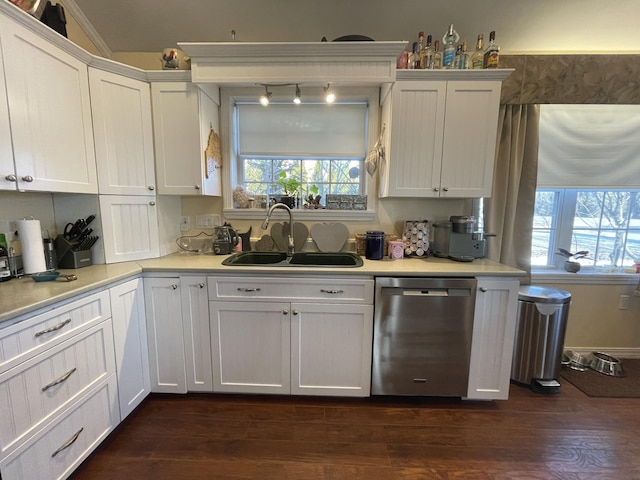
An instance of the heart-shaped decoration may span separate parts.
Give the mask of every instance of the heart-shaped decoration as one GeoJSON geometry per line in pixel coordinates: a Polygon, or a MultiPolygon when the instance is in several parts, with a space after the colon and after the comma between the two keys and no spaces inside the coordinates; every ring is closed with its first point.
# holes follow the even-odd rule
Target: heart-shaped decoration
{"type": "MultiPolygon", "coordinates": [[[[285,252],[288,250],[289,222],[283,223],[274,223],[271,228],[270,233],[275,243],[277,250],[285,252]]],[[[294,230],[293,234],[294,240],[294,249],[298,251],[304,246],[309,234],[309,230],[305,224],[298,222],[293,223],[294,230]]]]}
{"type": "Polygon", "coordinates": [[[256,251],[263,252],[269,252],[273,250],[274,246],[274,242],[271,236],[265,234],[257,241],[255,245],[256,251]]]}
{"type": "Polygon", "coordinates": [[[313,225],[311,228],[311,235],[319,250],[323,252],[337,252],[342,250],[349,235],[349,230],[343,223],[319,223],[313,225]]]}

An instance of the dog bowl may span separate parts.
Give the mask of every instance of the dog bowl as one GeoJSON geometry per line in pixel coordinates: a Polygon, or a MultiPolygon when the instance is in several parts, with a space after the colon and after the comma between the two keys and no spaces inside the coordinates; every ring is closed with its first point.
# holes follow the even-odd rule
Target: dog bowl
{"type": "Polygon", "coordinates": [[[600,373],[611,376],[620,377],[626,376],[620,360],[612,356],[602,352],[592,352],[590,367],[600,373]]]}

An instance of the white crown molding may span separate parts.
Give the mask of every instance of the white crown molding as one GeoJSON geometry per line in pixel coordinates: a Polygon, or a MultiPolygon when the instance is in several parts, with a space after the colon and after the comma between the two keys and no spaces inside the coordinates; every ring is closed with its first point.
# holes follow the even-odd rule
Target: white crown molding
{"type": "Polygon", "coordinates": [[[111,50],[76,3],[75,0],[61,0],[61,2],[77,22],[82,30],[86,33],[89,38],[94,44],[100,53],[106,58],[111,58],[112,54],[111,50]]]}

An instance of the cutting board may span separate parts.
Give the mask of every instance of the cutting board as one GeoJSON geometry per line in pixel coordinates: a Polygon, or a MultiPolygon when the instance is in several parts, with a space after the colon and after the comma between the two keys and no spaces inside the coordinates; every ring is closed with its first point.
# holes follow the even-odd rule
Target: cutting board
{"type": "MultiPolygon", "coordinates": [[[[274,241],[278,251],[286,252],[288,249],[289,221],[282,223],[273,223],[271,229],[270,234],[274,241]]],[[[298,222],[294,222],[293,226],[294,228],[294,248],[297,252],[304,246],[309,234],[309,230],[305,224],[298,222]]]]}
{"type": "Polygon", "coordinates": [[[316,223],[311,228],[311,235],[319,250],[323,252],[337,252],[342,250],[349,235],[349,230],[343,223],[316,223]]]}

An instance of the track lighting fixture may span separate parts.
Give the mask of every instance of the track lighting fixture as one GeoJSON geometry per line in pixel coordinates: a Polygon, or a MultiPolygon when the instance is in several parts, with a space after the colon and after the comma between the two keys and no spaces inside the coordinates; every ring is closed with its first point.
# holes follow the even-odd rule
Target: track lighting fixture
{"type": "Polygon", "coordinates": [[[325,98],[325,102],[330,104],[334,102],[336,100],[336,96],[332,89],[331,88],[329,83],[325,89],[324,87],[325,98]]]}
{"type": "Polygon", "coordinates": [[[265,85],[265,94],[264,94],[259,97],[259,101],[263,106],[267,106],[269,105],[272,94],[268,89],[268,85],[265,85]]]}
{"type": "Polygon", "coordinates": [[[296,84],[295,89],[295,98],[294,96],[293,102],[298,105],[299,104],[301,104],[301,92],[298,84],[296,84]]]}

